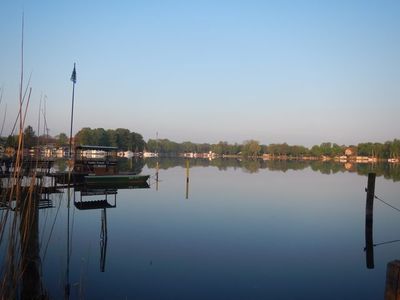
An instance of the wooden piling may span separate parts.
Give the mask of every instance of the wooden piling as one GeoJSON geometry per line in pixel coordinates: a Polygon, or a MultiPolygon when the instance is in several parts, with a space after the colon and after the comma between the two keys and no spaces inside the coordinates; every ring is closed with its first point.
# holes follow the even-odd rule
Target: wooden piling
{"type": "Polygon", "coordinates": [[[375,194],[375,185],[376,173],[368,173],[368,182],[366,192],[367,192],[366,201],[366,211],[365,215],[366,219],[365,228],[365,238],[366,248],[365,246],[366,254],[366,264],[368,269],[372,269],[374,268],[373,235],[373,205],[375,194]]]}
{"type": "Polygon", "coordinates": [[[385,295],[384,299],[387,300],[391,300],[400,299],[400,262],[399,260],[395,260],[388,263],[387,266],[386,278],[385,295]]]}
{"type": "Polygon", "coordinates": [[[186,199],[188,199],[189,195],[189,160],[186,160],[186,199]]]}

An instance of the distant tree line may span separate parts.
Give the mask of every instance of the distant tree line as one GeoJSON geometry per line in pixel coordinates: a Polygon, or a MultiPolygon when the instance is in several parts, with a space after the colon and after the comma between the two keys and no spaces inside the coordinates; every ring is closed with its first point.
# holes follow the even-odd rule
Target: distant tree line
{"type": "MultiPolygon", "coordinates": [[[[142,135],[134,132],[131,132],[127,129],[119,128],[114,130],[110,129],[106,130],[102,128],[93,129],[86,127],[80,130],[74,137],[74,143],[78,144],[106,146],[112,146],[122,150],[143,151],[146,143],[144,141],[142,135]]],[[[28,125],[24,130],[24,148],[31,148],[36,146],[47,145],[51,144],[57,147],[69,146],[69,138],[64,132],[54,137],[46,135],[37,136],[31,125],[28,125]]],[[[1,138],[0,140],[1,144],[7,147],[17,148],[18,139],[18,135],[11,135],[6,138],[1,138]]]]}
{"type": "Polygon", "coordinates": [[[264,154],[268,154],[274,156],[285,156],[294,158],[308,156],[319,157],[323,156],[332,157],[344,155],[346,149],[350,149],[353,155],[367,156],[385,159],[386,158],[400,158],[400,140],[396,139],[382,143],[360,143],[356,145],[347,146],[334,143],[326,142],[308,148],[300,145],[288,145],[287,143],[263,145],[254,140],[248,140],[240,144],[235,143],[231,144],[225,141],[221,141],[216,144],[210,144],[204,143],[198,144],[186,141],[182,143],[173,142],[167,139],[150,139],[146,145],[146,149],[151,152],[155,152],[167,154],[188,153],[188,152],[199,153],[203,153],[211,151],[220,156],[233,156],[256,157],[264,154]]]}
{"type": "MultiPolygon", "coordinates": [[[[332,157],[344,155],[346,149],[351,149],[352,155],[367,156],[383,159],[392,158],[400,158],[400,140],[396,139],[382,143],[374,143],[368,142],[349,146],[326,142],[308,148],[301,145],[289,145],[286,143],[263,145],[255,140],[249,140],[245,141],[241,144],[236,143],[232,144],[225,141],[221,141],[215,144],[203,143],[195,143],[188,141],[180,143],[175,142],[168,139],[149,139],[147,143],[143,140],[142,135],[124,128],[112,129],[107,129],[99,128],[93,129],[86,127],[80,130],[75,136],[75,144],[97,145],[104,146],[113,146],[123,150],[156,152],[172,156],[182,153],[207,153],[211,151],[219,156],[232,156],[257,157],[266,154],[273,156],[295,158],[308,156],[317,157],[325,156],[332,157]]],[[[54,137],[47,135],[36,136],[35,132],[31,126],[27,126],[24,130],[24,148],[30,148],[37,145],[50,144],[57,146],[66,146],[69,142],[69,138],[64,132],[54,137]]],[[[16,148],[18,137],[17,135],[11,135],[6,138],[0,138],[0,141],[3,146],[16,148]]]]}
{"type": "MultiPolygon", "coordinates": [[[[23,132],[23,136],[24,148],[28,149],[36,146],[48,144],[52,144],[58,146],[67,145],[69,140],[67,136],[62,133],[54,137],[46,134],[41,135],[37,135],[32,126],[28,125],[23,132]]],[[[0,143],[6,147],[17,148],[18,144],[18,134],[14,135],[10,135],[7,137],[0,137],[0,143]]]]}
{"type": "Polygon", "coordinates": [[[379,158],[400,158],[400,140],[396,139],[392,140],[394,141],[388,141],[382,144],[383,143],[362,143],[358,144],[357,149],[359,155],[370,156],[376,157],[379,158]]]}
{"type": "Polygon", "coordinates": [[[85,127],[80,130],[75,136],[75,144],[77,144],[107,146],[117,147],[118,149],[126,151],[127,150],[136,151],[140,152],[144,150],[145,144],[143,137],[139,133],[133,132],[127,129],[121,128],[115,129],[110,129],[106,130],[102,128],[90,129],[92,128],[85,127]]]}

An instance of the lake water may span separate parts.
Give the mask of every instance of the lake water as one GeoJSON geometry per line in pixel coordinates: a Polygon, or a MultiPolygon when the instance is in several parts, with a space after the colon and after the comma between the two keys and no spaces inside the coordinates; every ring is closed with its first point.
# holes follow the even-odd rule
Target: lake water
{"type": "MultiPolygon", "coordinates": [[[[160,160],[159,181],[155,181],[155,160],[148,160],[143,166],[142,173],[151,175],[149,189],[119,189],[117,195],[107,195],[107,200],[116,207],[106,209],[78,210],[72,202],[105,199],[105,195],[81,197],[81,191],[70,191],[70,208],[68,209],[68,192],[50,195],[55,207],[39,211],[39,227],[43,285],[53,299],[62,299],[65,295],[65,285],[70,285],[70,299],[337,299],[384,299],[387,263],[400,258],[400,243],[396,242],[374,246],[374,269],[368,269],[366,265],[365,238],[366,174],[371,166],[349,167],[350,173],[342,165],[323,167],[287,162],[233,162],[216,164],[191,160],[187,185],[187,171],[184,160],[160,160]],[[67,253],[68,236],[70,251],[69,259],[67,253]]],[[[400,239],[400,212],[375,199],[373,231],[374,245],[400,239]]],[[[400,181],[387,172],[382,176],[378,173],[375,192],[379,198],[400,208],[400,181]]],[[[389,165],[378,170],[390,170],[389,165]]]]}

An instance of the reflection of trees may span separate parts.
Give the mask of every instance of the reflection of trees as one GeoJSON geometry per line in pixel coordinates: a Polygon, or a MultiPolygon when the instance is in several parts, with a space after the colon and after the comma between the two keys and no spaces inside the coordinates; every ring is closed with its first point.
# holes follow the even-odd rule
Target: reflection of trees
{"type": "MultiPolygon", "coordinates": [[[[267,169],[271,171],[280,171],[285,172],[289,170],[302,170],[310,167],[313,171],[322,173],[323,174],[335,174],[341,172],[355,172],[360,175],[366,175],[371,172],[375,173],[379,176],[383,176],[387,179],[391,179],[394,181],[400,181],[400,165],[396,164],[381,163],[375,164],[353,164],[346,169],[345,164],[336,162],[332,160],[327,161],[315,160],[310,161],[294,160],[273,160],[265,161],[258,159],[217,158],[212,160],[196,158],[198,159],[191,159],[190,164],[191,167],[209,167],[207,166],[216,167],[220,170],[226,170],[229,168],[241,168],[247,172],[254,173],[259,171],[259,169],[267,169]]],[[[180,167],[185,168],[185,158],[179,157],[164,157],[162,158],[148,158],[144,161],[150,169],[155,168],[158,160],[160,169],[166,169],[174,167],[180,167]]]]}
{"type": "Polygon", "coordinates": [[[270,160],[272,161],[268,161],[267,166],[268,169],[272,171],[281,171],[285,172],[288,170],[302,170],[309,166],[308,162],[296,160],[270,160]]]}
{"type": "Polygon", "coordinates": [[[224,158],[220,158],[210,161],[211,165],[216,167],[220,170],[226,170],[229,168],[241,168],[241,163],[239,159],[235,159],[233,158],[229,159],[224,158]]]}
{"type": "Polygon", "coordinates": [[[377,176],[384,176],[385,179],[391,179],[396,182],[396,181],[400,181],[400,165],[388,164],[378,163],[380,164],[358,164],[356,167],[356,172],[361,175],[366,175],[371,172],[373,172],[377,174],[377,176]]]}
{"type": "Polygon", "coordinates": [[[248,160],[243,160],[242,163],[242,168],[246,171],[250,173],[255,173],[259,171],[260,167],[260,160],[254,159],[250,159],[248,160]]]}
{"type": "Polygon", "coordinates": [[[318,171],[323,174],[332,174],[336,173],[340,171],[344,171],[346,170],[344,164],[340,164],[333,161],[312,161],[311,163],[310,161],[310,166],[313,171],[318,171]]]}
{"type": "Polygon", "coordinates": [[[142,171],[144,164],[144,160],[141,158],[134,158],[126,159],[123,158],[118,160],[118,170],[121,172],[132,172],[136,174],[142,173],[140,172],[142,171]]]}
{"type": "Polygon", "coordinates": [[[2,203],[2,212],[0,219],[0,249],[4,250],[4,254],[0,259],[2,266],[0,272],[0,299],[48,299],[47,292],[42,284],[41,271],[41,263],[39,239],[39,207],[46,208],[40,205],[41,194],[39,186],[34,186],[31,181],[30,187],[21,187],[15,192],[11,187],[0,190],[0,199],[2,203]]]}
{"type": "MultiPolygon", "coordinates": [[[[183,158],[175,157],[164,157],[162,158],[146,158],[144,161],[146,164],[148,168],[156,168],[157,162],[158,160],[159,164],[159,169],[161,169],[165,170],[169,168],[178,167],[178,166],[185,167],[185,161],[183,158]]],[[[191,166],[193,166],[195,162],[194,161],[192,162],[191,160],[191,166]]]]}

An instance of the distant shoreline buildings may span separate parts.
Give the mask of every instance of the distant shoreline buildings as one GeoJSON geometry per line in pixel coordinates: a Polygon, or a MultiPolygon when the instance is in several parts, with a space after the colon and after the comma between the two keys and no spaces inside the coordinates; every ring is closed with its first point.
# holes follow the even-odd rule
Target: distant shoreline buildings
{"type": "MultiPolygon", "coordinates": [[[[299,155],[277,154],[265,153],[253,156],[245,156],[241,153],[235,154],[218,154],[212,151],[204,152],[190,152],[168,153],[160,153],[147,151],[137,152],[119,150],[116,155],[121,158],[133,158],[131,157],[144,158],[173,157],[180,157],[194,159],[207,159],[211,160],[219,158],[243,158],[269,160],[278,160],[321,161],[333,161],[341,163],[376,163],[381,162],[396,163],[394,164],[400,163],[400,158],[380,158],[371,156],[357,155],[353,148],[348,147],[344,150],[343,154],[334,156],[322,155],[318,156],[312,155],[299,155]]],[[[58,147],[51,145],[32,147],[28,149],[24,149],[24,155],[33,157],[54,158],[69,158],[70,156],[68,146],[58,147]]],[[[88,150],[82,155],[92,158],[100,158],[105,156],[105,152],[98,150],[88,150]]],[[[15,155],[15,148],[0,146],[0,156],[4,156],[11,157],[15,155]]]]}

